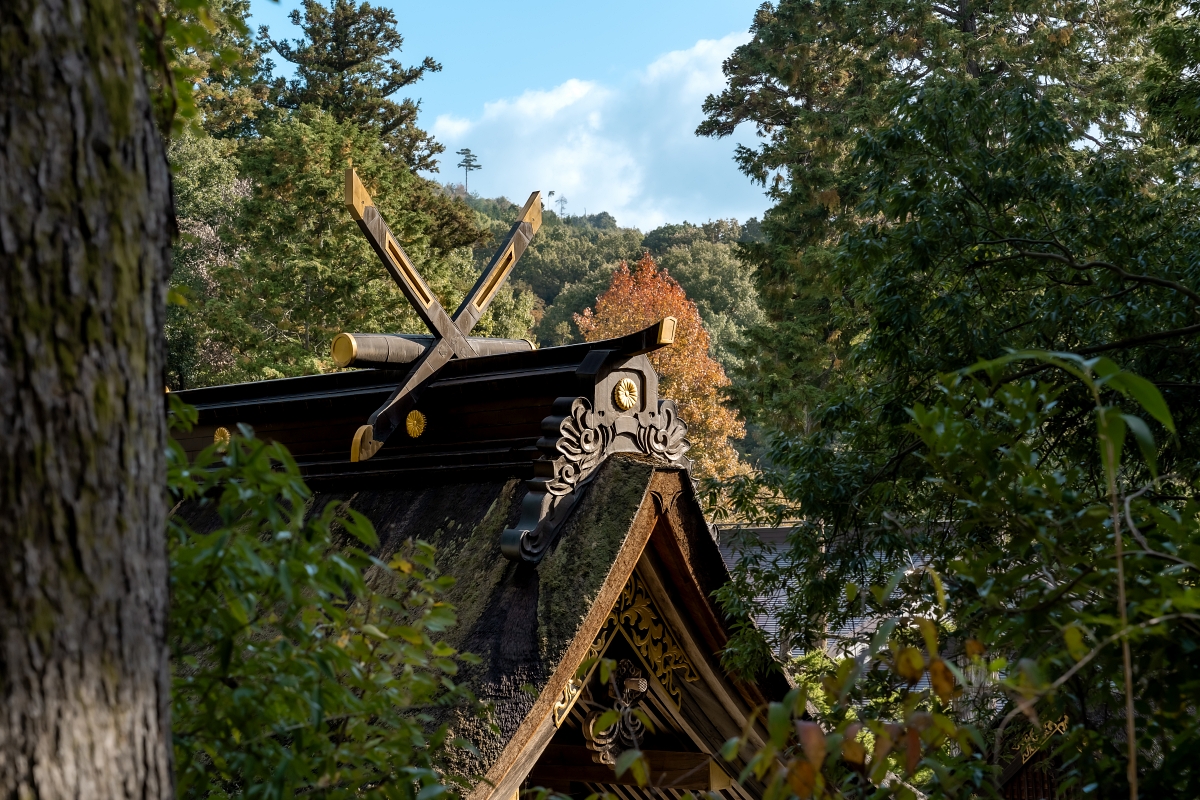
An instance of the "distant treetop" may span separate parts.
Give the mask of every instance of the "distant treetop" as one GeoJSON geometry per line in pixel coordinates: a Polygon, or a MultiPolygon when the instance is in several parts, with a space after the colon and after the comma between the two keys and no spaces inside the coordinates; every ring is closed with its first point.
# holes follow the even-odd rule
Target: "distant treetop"
{"type": "Polygon", "coordinates": [[[388,98],[422,78],[426,72],[439,72],[442,66],[427,56],[419,66],[405,68],[393,56],[404,44],[393,11],[363,3],[356,7],[351,0],[333,0],[328,8],[316,0],[303,0],[303,10],[293,10],[288,18],[304,32],[302,38],[291,41],[272,39],[266,26],[260,28],[260,40],[272,47],[282,58],[296,65],[296,77],[289,81],[279,77],[272,83],[273,102],[281,108],[296,109],[307,103],[331,112],[339,122],[348,120],[377,128],[389,143],[398,149],[411,169],[436,170],[436,156],[445,149],[415,124],[420,102],[407,98],[398,103],[388,98]]]}

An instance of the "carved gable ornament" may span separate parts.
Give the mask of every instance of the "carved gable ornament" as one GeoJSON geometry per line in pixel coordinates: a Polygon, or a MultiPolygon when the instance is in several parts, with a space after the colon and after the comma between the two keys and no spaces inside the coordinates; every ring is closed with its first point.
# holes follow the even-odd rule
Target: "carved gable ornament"
{"type": "Polygon", "coordinates": [[[572,678],[553,705],[553,719],[555,727],[560,727],[596,670],[595,660],[603,656],[616,635],[621,634],[637,653],[643,665],[678,710],[681,704],[679,681],[692,682],[699,680],[699,676],[677,639],[667,626],[640,577],[635,571],[630,577],[590,648],[584,661],[594,662],[585,675],[572,678]]]}

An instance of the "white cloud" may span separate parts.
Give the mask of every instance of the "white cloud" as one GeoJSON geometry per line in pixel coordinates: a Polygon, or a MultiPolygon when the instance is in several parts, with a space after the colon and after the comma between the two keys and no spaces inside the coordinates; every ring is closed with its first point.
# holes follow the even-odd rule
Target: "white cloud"
{"type": "MultiPolygon", "coordinates": [[[[612,87],[573,78],[549,90],[528,90],[519,96],[488,102],[475,120],[445,115],[438,116],[431,130],[450,152],[465,146],[476,152],[484,169],[471,175],[472,189],[485,196],[504,195],[520,203],[532,189],[551,190],[568,199],[567,213],[609,211],[622,223],[647,230],[665,222],[760,214],[766,203],[760,191],[738,172],[732,161],[733,142],[698,139],[693,132],[702,119],[701,104],[708,94],[720,91],[725,82],[720,65],[734,48],[749,38],[743,32],[715,40],[701,40],[689,49],[666,53],[612,87]]],[[[455,161],[446,158],[440,179],[456,180],[455,161]]]]}
{"type": "Polygon", "coordinates": [[[468,132],[472,125],[470,120],[445,114],[437,117],[431,131],[436,138],[447,140],[460,138],[468,132]]]}

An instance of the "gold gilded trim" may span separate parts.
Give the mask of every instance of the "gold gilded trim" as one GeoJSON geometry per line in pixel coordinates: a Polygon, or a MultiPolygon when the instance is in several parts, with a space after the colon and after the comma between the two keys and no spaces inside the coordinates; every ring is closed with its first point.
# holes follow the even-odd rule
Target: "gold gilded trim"
{"type": "Polygon", "coordinates": [[[1026,732],[1014,745],[1014,749],[1020,751],[1022,763],[1026,763],[1039,751],[1054,734],[1065,734],[1069,726],[1068,716],[1064,714],[1057,722],[1050,720],[1044,722],[1041,729],[1033,728],[1026,732]]]}
{"type": "Polygon", "coordinates": [[[677,326],[677,319],[672,316],[664,317],[659,323],[658,340],[658,344],[672,344],[675,338],[677,326]]]}
{"type": "MultiPolygon", "coordinates": [[[[635,571],[630,577],[617,601],[591,646],[585,659],[599,658],[607,649],[614,635],[619,631],[637,652],[644,664],[671,699],[677,711],[681,705],[681,691],[676,681],[696,682],[699,676],[675,637],[666,626],[661,614],[654,605],[642,580],[635,571]]],[[[595,668],[594,664],[585,676],[570,679],[554,704],[552,713],[555,726],[560,728],[595,668]]]]}
{"type": "MultiPolygon", "coordinates": [[[[559,728],[566,719],[575,702],[578,698],[595,668],[594,664],[583,677],[576,675],[572,676],[560,694],[553,707],[552,714],[555,728],[559,728]]],[[[584,660],[598,659],[606,649],[612,631],[606,621],[605,625],[592,643],[584,660]]]]}
{"type": "Polygon", "coordinates": [[[677,678],[693,683],[700,678],[683,650],[662,619],[640,577],[635,572],[627,583],[609,619],[628,639],[678,709],[681,703],[681,691],[676,682],[677,678]]]}
{"type": "Polygon", "coordinates": [[[358,347],[357,342],[353,335],[343,332],[336,335],[331,344],[331,356],[336,365],[340,368],[346,368],[353,363],[357,356],[358,347]]]}
{"type": "Polygon", "coordinates": [[[226,427],[222,426],[214,430],[213,440],[218,449],[222,450],[227,447],[231,440],[231,433],[226,427]]]}
{"type": "Polygon", "coordinates": [[[618,382],[613,391],[613,401],[617,408],[623,411],[626,411],[634,407],[638,402],[638,388],[635,382],[629,378],[624,378],[618,382]]]}
{"type": "Polygon", "coordinates": [[[426,426],[426,418],[420,410],[413,409],[407,415],[405,424],[408,435],[412,438],[419,438],[424,431],[426,426]]]}

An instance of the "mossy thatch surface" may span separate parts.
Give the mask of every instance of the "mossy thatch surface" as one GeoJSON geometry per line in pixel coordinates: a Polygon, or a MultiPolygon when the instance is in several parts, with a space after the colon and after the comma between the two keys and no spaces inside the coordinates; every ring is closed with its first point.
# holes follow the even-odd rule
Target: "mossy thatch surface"
{"type": "Polygon", "coordinates": [[[578,631],[627,536],[647,490],[654,466],[631,458],[615,457],[604,464],[567,522],[556,545],[538,565],[516,564],[502,557],[499,546],[501,530],[516,523],[524,488],[521,482],[459,484],[394,491],[366,491],[329,499],[343,499],[374,522],[380,538],[380,556],[386,558],[416,537],[436,545],[439,570],[457,580],[447,599],[457,607],[459,623],[446,637],[449,644],[482,657],[482,664],[462,674],[480,698],[495,706],[492,721],[499,729],[498,735],[480,720],[461,719],[459,732],[476,743],[483,758],[472,771],[486,772],[529,712],[578,631]]]}
{"type": "MultiPolygon", "coordinates": [[[[447,632],[446,642],[483,660],[460,676],[483,701],[493,704],[496,733],[482,719],[458,718],[456,732],[474,742],[482,755],[478,762],[461,766],[467,771],[483,774],[493,764],[528,713],[581,627],[631,528],[655,470],[653,465],[636,457],[618,456],[609,459],[601,468],[567,522],[555,546],[538,565],[516,564],[502,557],[499,545],[502,529],[515,525],[525,488],[519,480],[423,486],[406,489],[316,493],[313,509],[341,500],[373,521],[379,536],[378,556],[386,560],[416,538],[436,545],[439,571],[457,580],[446,599],[457,608],[458,625],[447,632]]],[[[206,509],[180,510],[197,530],[210,529],[220,522],[206,509]]]]}

